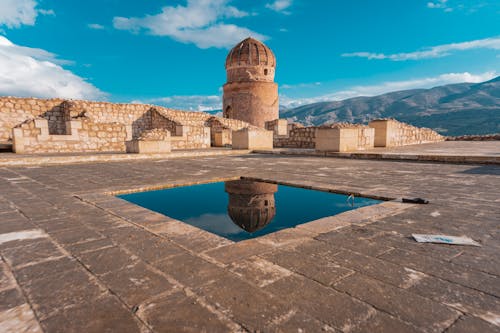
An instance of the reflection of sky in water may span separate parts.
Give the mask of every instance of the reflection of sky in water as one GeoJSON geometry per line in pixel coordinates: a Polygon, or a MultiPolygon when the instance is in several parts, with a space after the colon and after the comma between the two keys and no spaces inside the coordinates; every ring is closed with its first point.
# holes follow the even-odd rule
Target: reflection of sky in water
{"type": "Polygon", "coordinates": [[[240,227],[234,223],[227,214],[204,214],[197,217],[188,218],[183,222],[193,225],[210,232],[217,233],[221,233],[227,235],[237,234],[242,231],[240,227]]]}
{"type": "Polygon", "coordinates": [[[248,233],[232,222],[227,214],[228,204],[228,195],[224,190],[224,182],[215,183],[128,194],[119,196],[121,198],[154,211],[158,212],[200,228],[235,241],[252,238],[321,218],[357,208],[378,203],[379,201],[367,198],[355,197],[354,206],[347,202],[347,196],[331,193],[279,185],[278,190],[275,194],[276,208],[276,214],[273,220],[264,228],[253,233],[248,233]]]}

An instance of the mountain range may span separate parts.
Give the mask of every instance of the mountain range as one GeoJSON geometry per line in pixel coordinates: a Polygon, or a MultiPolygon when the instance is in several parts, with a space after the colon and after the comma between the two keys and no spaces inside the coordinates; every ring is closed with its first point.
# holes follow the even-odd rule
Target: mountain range
{"type": "Polygon", "coordinates": [[[393,118],[416,126],[431,128],[444,135],[453,136],[474,134],[478,135],[496,133],[500,133],[500,76],[489,81],[481,83],[463,83],[446,85],[427,89],[417,89],[392,92],[372,97],[357,97],[339,101],[332,101],[322,102],[306,105],[291,109],[280,109],[280,118],[286,118],[292,121],[301,123],[307,126],[336,122],[366,123],[373,119],[382,118],[393,118]]]}

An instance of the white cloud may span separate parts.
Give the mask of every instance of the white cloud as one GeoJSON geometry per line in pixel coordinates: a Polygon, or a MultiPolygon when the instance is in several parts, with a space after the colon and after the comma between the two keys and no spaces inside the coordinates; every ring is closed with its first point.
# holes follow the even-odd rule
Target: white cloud
{"type": "Polygon", "coordinates": [[[33,97],[50,98],[55,97],[81,99],[103,99],[106,95],[94,86],[75,74],[61,67],[53,54],[44,50],[20,46],[14,44],[4,37],[0,35],[0,95],[8,95],[22,97],[33,97]]]}
{"type": "Polygon", "coordinates": [[[103,30],[105,27],[103,25],[95,23],[90,23],[92,24],[88,24],[87,27],[94,30],[103,30]]]}
{"type": "Polygon", "coordinates": [[[164,106],[169,108],[193,111],[205,111],[222,110],[222,101],[221,96],[215,95],[188,95],[186,96],[172,96],[155,98],[143,100],[137,100],[132,103],[143,103],[154,104],[164,106]]]}
{"type": "Polygon", "coordinates": [[[363,52],[345,53],[341,55],[344,57],[357,57],[381,60],[386,59],[394,61],[399,61],[416,60],[443,57],[449,55],[454,51],[463,51],[477,49],[485,49],[500,50],[500,37],[493,37],[489,38],[457,43],[453,43],[435,46],[421,51],[410,52],[406,53],[387,54],[381,53],[363,52]]]}
{"type": "Polygon", "coordinates": [[[5,26],[8,28],[18,28],[23,25],[28,25],[32,26],[35,24],[38,14],[47,15],[55,15],[54,11],[50,9],[49,10],[36,8],[38,4],[36,0],[0,0],[0,26],[5,26]]]}
{"type": "Polygon", "coordinates": [[[246,37],[251,36],[265,41],[267,37],[249,29],[232,24],[223,23],[223,19],[244,17],[250,14],[228,5],[228,0],[188,0],[186,6],[171,6],[163,7],[161,13],[154,15],[147,15],[143,17],[114,17],[113,24],[116,29],[127,30],[136,33],[144,30],[153,35],[162,36],[166,36],[183,43],[192,43],[201,48],[207,48],[211,47],[224,48],[232,46],[246,37]]]}
{"type": "Polygon", "coordinates": [[[283,89],[290,89],[305,88],[317,86],[321,86],[321,82],[315,82],[313,83],[308,83],[290,84],[284,84],[280,85],[280,88],[283,89]]]}
{"type": "Polygon", "coordinates": [[[47,10],[43,9],[39,9],[38,12],[43,15],[51,16],[55,16],[55,14],[54,10],[51,9],[47,10]]]}
{"type": "Polygon", "coordinates": [[[274,2],[266,4],[266,6],[265,7],[272,10],[277,12],[281,12],[285,14],[289,14],[289,12],[284,10],[288,8],[292,5],[292,0],[275,0],[274,2]]]}
{"type": "Polygon", "coordinates": [[[438,0],[436,1],[427,3],[427,7],[433,9],[445,9],[449,8],[447,5],[448,0],[438,0]]]}
{"type": "Polygon", "coordinates": [[[333,101],[342,100],[355,97],[364,96],[374,96],[390,92],[403,90],[427,88],[449,84],[468,82],[471,83],[477,83],[490,80],[498,76],[498,73],[493,71],[477,74],[472,74],[468,72],[458,73],[447,73],[432,77],[413,79],[409,80],[385,82],[377,85],[355,86],[346,89],[315,97],[295,99],[282,94],[280,97],[280,104],[290,108],[297,107],[303,105],[326,101],[333,101]]]}

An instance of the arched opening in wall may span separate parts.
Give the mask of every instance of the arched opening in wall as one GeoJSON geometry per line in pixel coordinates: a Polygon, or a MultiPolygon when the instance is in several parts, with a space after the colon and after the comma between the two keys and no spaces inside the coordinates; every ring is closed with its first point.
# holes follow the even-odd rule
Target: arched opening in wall
{"type": "Polygon", "coordinates": [[[231,106],[227,106],[223,114],[223,117],[226,118],[232,118],[233,114],[232,114],[233,112],[231,106]]]}
{"type": "Polygon", "coordinates": [[[266,75],[267,77],[268,73],[268,69],[264,69],[264,75],[266,75]]]}

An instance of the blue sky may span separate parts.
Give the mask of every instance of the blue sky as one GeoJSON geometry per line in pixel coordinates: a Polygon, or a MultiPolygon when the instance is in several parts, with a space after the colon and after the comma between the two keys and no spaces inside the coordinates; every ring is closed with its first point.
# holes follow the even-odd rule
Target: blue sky
{"type": "Polygon", "coordinates": [[[349,0],[156,0],[131,1],[121,0],[0,0],[0,95],[77,98],[121,102],[140,101],[184,109],[203,110],[221,108],[220,88],[225,81],[224,61],[229,48],[248,35],[261,39],[276,53],[278,64],[276,80],[280,88],[281,104],[290,107],[312,102],[341,99],[363,95],[373,95],[396,90],[427,87],[460,82],[481,82],[497,76],[500,71],[500,1],[496,0],[349,0]]]}

